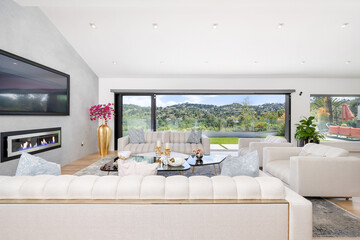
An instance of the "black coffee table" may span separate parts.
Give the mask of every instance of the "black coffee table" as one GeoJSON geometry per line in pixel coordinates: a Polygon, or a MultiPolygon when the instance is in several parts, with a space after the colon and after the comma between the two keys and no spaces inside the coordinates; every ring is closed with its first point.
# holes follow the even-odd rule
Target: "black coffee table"
{"type": "MultiPolygon", "coordinates": [[[[191,168],[188,162],[186,160],[185,163],[179,166],[175,166],[165,165],[164,164],[159,162],[159,166],[157,169],[158,172],[165,171],[177,171],[182,175],[183,175],[185,170],[186,171],[191,168]]],[[[118,171],[118,170],[117,166],[113,164],[115,161],[119,159],[119,157],[114,157],[114,160],[107,163],[100,168],[101,171],[108,171],[108,174],[113,171],[118,171]]],[[[156,157],[148,156],[134,156],[130,157],[137,162],[141,162],[145,161],[149,163],[155,163],[157,158],[156,157]]],[[[121,161],[125,161],[123,160],[118,160],[121,161]]]]}
{"type": "Polygon", "coordinates": [[[216,166],[217,164],[219,168],[219,173],[221,173],[221,168],[220,163],[224,161],[225,160],[227,156],[225,155],[213,155],[209,154],[211,155],[204,155],[202,158],[202,162],[197,161],[197,158],[194,156],[190,156],[187,160],[188,164],[191,166],[192,170],[191,175],[193,174],[195,167],[210,165],[213,165],[214,167],[214,171],[216,176],[217,175],[216,166]]]}

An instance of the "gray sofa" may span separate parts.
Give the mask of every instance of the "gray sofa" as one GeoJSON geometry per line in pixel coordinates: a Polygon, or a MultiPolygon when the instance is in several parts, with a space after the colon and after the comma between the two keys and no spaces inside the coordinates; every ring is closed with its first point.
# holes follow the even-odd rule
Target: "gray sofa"
{"type": "Polygon", "coordinates": [[[207,136],[202,135],[201,143],[197,144],[189,143],[186,142],[191,132],[187,131],[180,132],[174,131],[159,131],[157,132],[145,132],[145,143],[138,144],[138,143],[134,144],[130,143],[129,135],[118,139],[118,151],[130,151],[135,154],[140,153],[154,152],[155,147],[157,140],[161,140],[163,145],[169,143],[170,147],[173,152],[177,152],[187,154],[192,154],[192,149],[199,148],[203,150],[205,155],[210,155],[210,140],[207,136]]]}

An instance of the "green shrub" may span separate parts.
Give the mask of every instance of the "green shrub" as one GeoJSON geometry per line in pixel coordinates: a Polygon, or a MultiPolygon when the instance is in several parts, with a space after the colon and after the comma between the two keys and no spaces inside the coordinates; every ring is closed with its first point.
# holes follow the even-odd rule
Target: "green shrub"
{"type": "Polygon", "coordinates": [[[255,125],[255,131],[266,131],[268,127],[268,123],[266,122],[256,122],[255,125]]]}
{"type": "Polygon", "coordinates": [[[281,123],[283,124],[279,124],[277,127],[277,136],[285,136],[285,123],[281,123]]]}

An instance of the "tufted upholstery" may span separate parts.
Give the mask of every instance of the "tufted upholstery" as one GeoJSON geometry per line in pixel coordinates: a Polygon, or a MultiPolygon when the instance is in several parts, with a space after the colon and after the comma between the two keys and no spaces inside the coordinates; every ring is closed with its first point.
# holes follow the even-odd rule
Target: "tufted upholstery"
{"type": "Polygon", "coordinates": [[[196,176],[188,178],[184,176],[172,176],[166,178],[162,176],[148,176],[144,177],[135,175],[122,177],[114,176],[94,176],[90,175],[80,176],[64,175],[58,176],[41,175],[37,176],[0,176],[0,199],[284,199],[285,195],[282,182],[276,178],[268,177],[260,177],[254,178],[243,176],[233,178],[225,176],[216,176],[211,178],[203,176],[196,176]]]}
{"type": "Polygon", "coordinates": [[[169,143],[172,151],[187,154],[192,154],[192,150],[196,148],[200,148],[204,150],[204,154],[210,154],[210,139],[205,136],[202,136],[201,143],[197,144],[191,144],[186,142],[191,132],[187,131],[180,132],[174,131],[165,131],[153,132],[145,132],[145,143],[139,144],[133,144],[129,143],[129,137],[127,136],[118,139],[118,151],[130,151],[135,154],[142,153],[154,152],[155,147],[157,140],[161,140],[162,144],[169,143]]]}

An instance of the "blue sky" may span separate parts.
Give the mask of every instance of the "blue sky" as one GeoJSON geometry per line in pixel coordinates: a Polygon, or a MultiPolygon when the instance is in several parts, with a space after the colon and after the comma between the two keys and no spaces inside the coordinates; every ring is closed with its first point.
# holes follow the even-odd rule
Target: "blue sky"
{"type": "MultiPolygon", "coordinates": [[[[249,105],[260,105],[266,103],[285,103],[285,95],[157,95],[157,106],[161,106],[163,107],[186,102],[191,103],[209,104],[216,105],[225,105],[235,103],[243,103],[247,98],[249,105]]],[[[125,96],[124,99],[124,104],[134,104],[142,106],[150,106],[150,96],[125,96]]]]}

